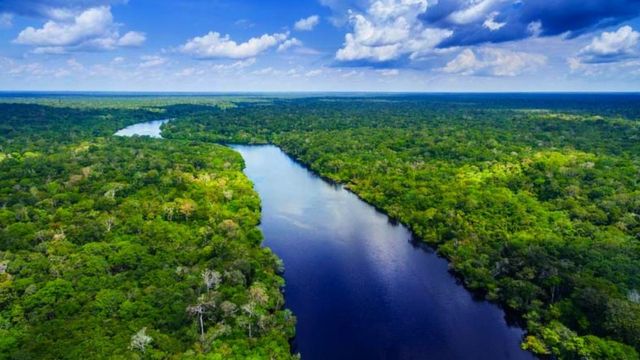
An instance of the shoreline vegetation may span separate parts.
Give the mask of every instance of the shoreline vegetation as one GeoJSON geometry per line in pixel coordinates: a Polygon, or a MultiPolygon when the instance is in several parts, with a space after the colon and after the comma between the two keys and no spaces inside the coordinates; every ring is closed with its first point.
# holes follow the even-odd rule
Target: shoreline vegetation
{"type": "Polygon", "coordinates": [[[62,99],[53,104],[1,104],[0,171],[0,355],[7,357],[72,358],[76,355],[198,358],[288,358],[295,317],[282,308],[280,264],[269,250],[260,248],[259,200],[242,171],[242,160],[236,152],[212,143],[274,144],[319,175],[343,186],[406,226],[446,258],[467,287],[520,316],[528,333],[522,346],[543,358],[576,359],[638,359],[640,328],[640,198],[638,187],[640,137],[638,95],[623,95],[602,101],[595,95],[483,96],[464,95],[455,97],[406,95],[388,98],[336,98],[262,99],[258,102],[232,101],[219,107],[201,103],[141,104],[101,104],[99,99],[84,100],[67,107],[62,99]],[[143,138],[115,139],[109,137],[121,127],[160,117],[176,119],[162,126],[165,147],[143,138]],[[160,203],[175,203],[173,213],[160,203]]]}
{"type": "Polygon", "coordinates": [[[637,182],[639,126],[632,118],[638,114],[630,103],[617,109],[591,104],[581,111],[582,102],[569,103],[565,110],[512,110],[508,99],[503,105],[463,106],[409,98],[391,105],[359,100],[331,99],[331,106],[321,99],[278,101],[271,107],[239,106],[232,110],[214,113],[196,112],[165,128],[165,136],[214,142],[273,143],[322,177],[341,184],[367,202],[405,224],[422,239],[449,260],[453,271],[462,277],[466,286],[520,316],[529,334],[522,347],[542,357],[602,359],[637,359],[640,308],[637,297],[639,263],[637,182]]]}
{"type": "Polygon", "coordinates": [[[83,110],[79,111],[30,105],[0,105],[3,114],[0,171],[0,358],[78,359],[83,358],[171,358],[206,359],[291,358],[288,338],[293,337],[295,317],[283,308],[281,262],[267,249],[260,247],[262,235],[259,229],[260,201],[250,182],[242,173],[243,161],[239,154],[221,145],[134,137],[130,138],[111,136],[121,127],[153,117],[153,113],[83,110]]]}

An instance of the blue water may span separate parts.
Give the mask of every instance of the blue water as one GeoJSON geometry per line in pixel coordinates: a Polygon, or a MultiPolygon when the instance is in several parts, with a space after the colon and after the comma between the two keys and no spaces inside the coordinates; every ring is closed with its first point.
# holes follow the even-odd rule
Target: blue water
{"type": "Polygon", "coordinates": [[[507,324],[504,313],[496,305],[476,300],[450,275],[446,261],[412,241],[412,234],[403,226],[391,223],[387,217],[342,188],[328,183],[301,166],[275,146],[233,146],[244,158],[246,165],[245,173],[253,181],[262,201],[262,230],[265,236],[264,245],[269,247],[285,262],[285,290],[286,306],[292,310],[298,319],[294,350],[301,353],[303,359],[485,359],[489,360],[512,359],[534,359],[518,347],[524,332],[507,324]]]}
{"type": "MultiPolygon", "coordinates": [[[[294,348],[304,360],[411,359],[459,359],[472,360],[535,359],[532,355],[518,348],[524,331],[508,324],[504,313],[495,305],[474,299],[448,271],[447,262],[413,240],[412,235],[404,226],[390,222],[386,216],[341,187],[330,184],[298,164],[275,146],[251,146],[233,145],[234,149],[242,155],[246,164],[245,173],[253,182],[262,202],[262,230],[265,236],[264,245],[270,248],[285,262],[285,304],[298,318],[294,348]]],[[[160,137],[160,127],[167,119],[134,125],[118,131],[117,135],[128,136],[138,135],[160,137]]]]}

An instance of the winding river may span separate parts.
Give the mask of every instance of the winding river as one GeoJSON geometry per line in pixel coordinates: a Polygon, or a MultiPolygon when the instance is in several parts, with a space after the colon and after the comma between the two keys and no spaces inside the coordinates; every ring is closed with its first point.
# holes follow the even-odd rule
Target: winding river
{"type": "MultiPolygon", "coordinates": [[[[262,200],[262,228],[265,238],[264,245],[269,247],[285,262],[285,292],[286,304],[298,318],[296,338],[293,343],[294,351],[300,353],[304,359],[469,359],[474,360],[533,359],[532,355],[518,348],[524,331],[506,323],[504,312],[495,305],[475,299],[448,271],[447,262],[413,240],[412,235],[403,225],[389,222],[389,218],[341,187],[328,183],[296,162],[274,145],[256,146],[232,145],[246,161],[245,173],[253,182],[262,200]]],[[[129,131],[125,135],[145,135],[129,131]]]]}

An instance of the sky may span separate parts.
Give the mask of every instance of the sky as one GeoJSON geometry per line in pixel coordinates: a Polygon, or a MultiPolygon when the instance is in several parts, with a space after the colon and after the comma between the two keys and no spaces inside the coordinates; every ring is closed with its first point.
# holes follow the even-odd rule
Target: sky
{"type": "Polygon", "coordinates": [[[192,91],[215,92],[373,91],[380,92],[640,91],[640,0],[207,0],[0,0],[0,90],[47,91],[192,91]]]}

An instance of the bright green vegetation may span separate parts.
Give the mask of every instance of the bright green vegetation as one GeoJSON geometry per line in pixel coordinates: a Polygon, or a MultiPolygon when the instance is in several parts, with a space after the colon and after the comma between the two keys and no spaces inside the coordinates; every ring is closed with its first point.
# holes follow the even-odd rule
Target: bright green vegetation
{"type": "Polygon", "coordinates": [[[528,332],[522,346],[540,355],[568,359],[639,359],[640,340],[640,158],[640,109],[637,96],[574,95],[490,96],[459,95],[297,99],[168,98],[56,99],[20,99],[21,104],[0,104],[0,358],[20,359],[37,358],[288,358],[294,319],[283,307],[279,261],[260,245],[260,202],[243,173],[241,156],[215,142],[274,143],[321,175],[343,183],[361,197],[404,223],[448,260],[467,286],[519,316],[528,332]],[[115,130],[139,121],[176,118],[164,126],[165,140],[112,138],[115,130]]]}
{"type": "Polygon", "coordinates": [[[452,268],[468,286],[520,316],[529,333],[522,346],[542,356],[553,354],[562,359],[638,359],[640,340],[640,125],[629,118],[639,115],[637,101],[555,100],[549,95],[549,111],[524,111],[510,109],[524,106],[543,108],[544,98],[525,105],[507,97],[500,101],[477,99],[462,104],[442,98],[399,97],[384,99],[312,99],[275,101],[271,106],[242,105],[228,110],[190,109],[164,128],[167,137],[217,142],[274,143],[318,173],[339,182],[406,225],[449,260],[452,268]]]}
{"type": "Polygon", "coordinates": [[[263,236],[257,227],[260,217],[260,200],[242,171],[243,163],[240,155],[223,146],[183,141],[111,137],[119,127],[158,117],[166,109],[136,110],[134,106],[107,110],[93,109],[0,104],[0,359],[130,359],[134,358],[227,359],[291,358],[288,340],[293,334],[294,317],[283,308],[281,262],[267,249],[259,247],[263,236]]]}

